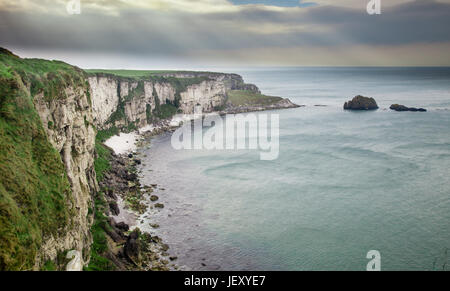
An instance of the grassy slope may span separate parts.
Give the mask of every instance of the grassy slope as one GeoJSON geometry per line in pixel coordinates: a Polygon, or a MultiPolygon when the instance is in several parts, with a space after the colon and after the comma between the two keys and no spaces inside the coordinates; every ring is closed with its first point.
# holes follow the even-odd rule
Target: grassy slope
{"type": "Polygon", "coordinates": [[[116,70],[94,69],[87,69],[86,72],[91,74],[95,74],[99,73],[115,75],[115,76],[129,78],[143,78],[156,75],[168,73],[175,73],[178,71],[158,70],[116,70]]]}
{"type": "Polygon", "coordinates": [[[13,78],[13,71],[20,76],[23,80],[27,82],[30,87],[30,92],[32,96],[36,95],[38,93],[43,92],[46,100],[51,100],[57,98],[65,98],[64,88],[68,86],[83,86],[87,87],[85,76],[85,72],[80,69],[60,61],[50,61],[39,59],[22,59],[15,56],[9,52],[1,48],[0,49],[0,76],[4,78],[13,78]]]}
{"type": "Polygon", "coordinates": [[[228,93],[228,102],[234,106],[253,106],[251,105],[257,106],[270,105],[278,102],[284,99],[280,97],[268,96],[253,92],[249,91],[239,90],[233,90],[228,93]]]}
{"type": "MultiPolygon", "coordinates": [[[[95,194],[94,201],[95,208],[94,213],[94,222],[91,228],[91,232],[93,237],[93,243],[91,247],[91,258],[88,266],[83,269],[89,271],[96,271],[115,270],[114,264],[103,255],[108,249],[107,235],[105,230],[110,227],[107,218],[104,214],[108,206],[105,199],[103,190],[95,194]]],[[[120,132],[117,128],[114,127],[108,130],[104,130],[97,133],[95,146],[96,150],[95,168],[97,180],[99,182],[103,180],[106,172],[111,169],[110,161],[111,157],[111,150],[102,144],[110,137],[120,132]]]]}
{"type": "Polygon", "coordinates": [[[60,155],[49,142],[38,115],[32,102],[32,97],[27,89],[23,84],[22,79],[30,88],[33,93],[44,92],[46,99],[65,97],[60,92],[66,85],[83,81],[83,74],[65,63],[40,60],[23,60],[0,48],[0,209],[0,270],[23,270],[33,268],[35,256],[45,236],[49,234],[56,234],[67,224],[70,213],[65,202],[70,198],[70,187],[60,155]]]}
{"type": "Polygon", "coordinates": [[[114,76],[129,78],[144,78],[148,77],[161,75],[165,74],[184,73],[189,73],[200,74],[204,73],[213,74],[218,74],[211,72],[191,71],[169,70],[124,70],[92,69],[86,69],[85,71],[89,74],[96,74],[98,73],[116,75],[114,76]]]}

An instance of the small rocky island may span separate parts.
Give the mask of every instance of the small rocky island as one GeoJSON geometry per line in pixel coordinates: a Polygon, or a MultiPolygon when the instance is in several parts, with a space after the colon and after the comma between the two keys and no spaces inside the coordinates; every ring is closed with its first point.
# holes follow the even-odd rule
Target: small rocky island
{"type": "Polygon", "coordinates": [[[417,112],[427,112],[427,110],[423,108],[405,107],[407,106],[396,104],[394,104],[390,106],[390,109],[393,110],[400,112],[408,111],[417,112]]]}
{"type": "Polygon", "coordinates": [[[359,95],[355,97],[350,101],[344,103],[344,110],[375,110],[379,108],[374,98],[361,96],[362,95],[359,95]]]}

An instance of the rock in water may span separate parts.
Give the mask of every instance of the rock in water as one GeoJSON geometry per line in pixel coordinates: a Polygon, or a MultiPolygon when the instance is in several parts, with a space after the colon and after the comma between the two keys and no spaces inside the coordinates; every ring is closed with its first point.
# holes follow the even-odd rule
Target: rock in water
{"type": "Polygon", "coordinates": [[[393,110],[401,112],[405,111],[420,112],[426,112],[427,110],[423,108],[405,107],[407,106],[396,104],[394,104],[390,106],[390,109],[393,110]]]}
{"type": "Polygon", "coordinates": [[[374,98],[366,97],[359,95],[355,97],[350,101],[346,102],[344,105],[344,109],[347,110],[375,110],[379,108],[374,98]]]}

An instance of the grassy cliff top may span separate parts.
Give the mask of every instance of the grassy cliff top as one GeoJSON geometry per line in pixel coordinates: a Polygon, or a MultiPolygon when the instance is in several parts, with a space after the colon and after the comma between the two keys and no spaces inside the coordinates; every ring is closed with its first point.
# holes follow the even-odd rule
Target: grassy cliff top
{"type": "Polygon", "coordinates": [[[4,48],[0,48],[0,78],[11,79],[17,74],[20,76],[25,85],[29,86],[31,95],[33,96],[40,93],[44,93],[45,100],[52,100],[56,98],[65,98],[64,89],[69,86],[85,85],[85,72],[78,68],[70,65],[61,61],[37,59],[22,59],[4,48]]]}
{"type": "Polygon", "coordinates": [[[60,78],[67,82],[61,75],[66,74],[70,76],[77,75],[77,71],[66,63],[31,59],[21,59],[5,49],[0,49],[0,233],[0,270],[30,270],[34,265],[36,255],[43,241],[51,235],[56,237],[66,225],[71,214],[66,202],[71,201],[70,186],[60,155],[53,147],[49,141],[39,116],[33,104],[33,96],[30,92],[32,88],[35,93],[43,92],[49,96],[56,97],[61,95],[59,89],[63,87],[65,83],[58,84],[60,78]]]}
{"type": "Polygon", "coordinates": [[[235,106],[253,106],[251,105],[259,106],[270,105],[278,102],[284,99],[280,97],[270,96],[264,95],[259,93],[245,90],[233,90],[228,92],[228,103],[229,103],[235,106]]]}
{"type": "Polygon", "coordinates": [[[29,59],[25,58],[25,59],[19,57],[15,55],[11,52],[4,48],[0,48],[0,76],[7,77],[11,77],[12,71],[29,74],[40,75],[44,75],[50,73],[73,73],[74,70],[79,73],[83,71],[82,70],[66,63],[61,61],[53,60],[36,59],[34,58],[29,59]]]}
{"type": "MultiPolygon", "coordinates": [[[[174,70],[131,70],[115,69],[117,70],[111,69],[84,69],[90,75],[100,74],[111,75],[119,77],[135,79],[140,79],[144,78],[153,77],[181,74],[187,74],[191,75],[195,77],[197,76],[214,75],[222,75],[226,73],[203,71],[196,71],[174,70]]],[[[234,73],[229,75],[235,75],[234,73]]]]}
{"type": "Polygon", "coordinates": [[[114,75],[119,77],[132,78],[140,78],[152,76],[165,74],[172,73],[177,73],[181,71],[159,70],[118,70],[96,69],[86,69],[85,71],[89,74],[107,74],[114,75]]]}

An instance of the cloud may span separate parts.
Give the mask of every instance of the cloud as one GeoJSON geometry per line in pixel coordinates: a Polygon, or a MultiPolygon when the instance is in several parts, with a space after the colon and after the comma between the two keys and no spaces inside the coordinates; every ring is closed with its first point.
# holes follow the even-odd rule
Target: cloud
{"type": "MultiPolygon", "coordinates": [[[[315,2],[319,5],[328,5],[338,7],[343,7],[361,10],[361,9],[365,9],[370,0],[317,0],[313,1],[315,2]]],[[[416,0],[381,0],[381,4],[383,8],[385,8],[395,6],[406,3],[414,2],[416,0]]]]}
{"type": "MultiPolygon", "coordinates": [[[[161,11],[178,11],[200,13],[205,13],[221,11],[233,11],[237,9],[227,0],[81,0],[82,11],[95,11],[101,13],[114,14],[118,15],[122,10],[135,9],[161,11]]],[[[39,12],[48,12],[54,14],[61,14],[66,13],[66,6],[71,0],[19,0],[15,1],[5,0],[0,0],[0,11],[16,11],[39,12]]]]}
{"type": "Polygon", "coordinates": [[[312,2],[309,2],[301,0],[230,0],[233,4],[238,5],[243,5],[258,4],[271,6],[290,7],[307,7],[316,5],[316,3],[311,1],[312,2]]]}
{"type": "MultiPolygon", "coordinates": [[[[130,57],[173,59],[189,59],[194,62],[200,59],[231,61],[239,57],[250,62],[289,64],[323,64],[323,59],[333,63],[331,57],[347,61],[348,65],[361,64],[363,60],[367,65],[379,63],[371,58],[361,57],[372,53],[386,60],[396,60],[393,54],[401,52],[400,48],[411,53],[405,55],[415,62],[435,64],[436,58],[427,52],[442,56],[448,55],[448,50],[438,54],[440,49],[449,48],[445,44],[450,42],[450,4],[445,1],[422,0],[412,1],[391,0],[399,5],[384,7],[382,15],[369,16],[364,9],[344,7],[353,0],[342,0],[341,7],[318,0],[319,5],[312,7],[279,7],[263,5],[235,5],[225,0],[173,0],[133,1],[119,0],[83,1],[82,15],[68,15],[65,10],[66,1],[34,0],[22,0],[12,4],[8,1],[0,0],[0,42],[2,46],[32,52],[53,51],[111,55],[130,57]],[[427,48],[421,52],[415,48],[427,48]]],[[[447,58],[442,58],[443,62],[450,64],[447,58]]],[[[406,58],[400,58],[407,65],[406,58]]]]}

